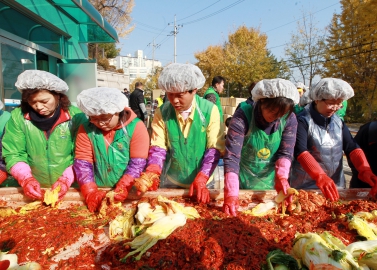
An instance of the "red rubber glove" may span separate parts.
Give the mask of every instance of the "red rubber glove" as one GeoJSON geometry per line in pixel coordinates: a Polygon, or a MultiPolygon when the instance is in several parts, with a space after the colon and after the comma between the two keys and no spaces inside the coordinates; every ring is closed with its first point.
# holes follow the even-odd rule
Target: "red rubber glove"
{"type": "Polygon", "coordinates": [[[1,184],[6,180],[8,176],[7,172],[5,172],[1,170],[0,171],[0,184],[1,184]]]}
{"type": "Polygon", "coordinates": [[[147,191],[154,191],[158,189],[160,182],[161,169],[158,165],[152,164],[147,167],[145,172],[142,172],[139,178],[135,179],[135,186],[137,190],[137,195],[139,195],[147,191]]]}
{"type": "Polygon", "coordinates": [[[319,164],[314,158],[308,151],[305,151],[299,155],[297,159],[303,168],[316,183],[316,184],[321,190],[324,196],[332,201],[336,201],[340,198],[335,184],[333,180],[329,177],[328,177],[319,164]]]}
{"type": "Polygon", "coordinates": [[[6,270],[8,269],[10,265],[10,261],[8,260],[4,260],[0,261],[0,270],[6,270]]]}
{"type": "Polygon", "coordinates": [[[93,182],[89,182],[81,186],[80,189],[85,199],[88,208],[90,212],[94,212],[98,210],[102,202],[106,195],[106,191],[98,190],[98,186],[93,182]]]}
{"type": "Polygon", "coordinates": [[[20,182],[20,185],[23,187],[24,193],[27,196],[34,199],[41,200],[43,199],[43,196],[40,187],[40,183],[33,177],[29,177],[31,178],[25,179],[25,180],[20,182]]]}
{"type": "Polygon", "coordinates": [[[377,177],[372,171],[364,153],[362,149],[358,148],[357,148],[350,153],[350,159],[353,164],[358,172],[358,178],[362,181],[373,187],[377,184],[377,177]]]}
{"type": "Polygon", "coordinates": [[[52,185],[51,190],[53,190],[59,186],[60,186],[60,190],[58,194],[59,200],[61,200],[65,195],[69,189],[70,186],[69,181],[67,178],[61,176],[56,182],[52,185]]]}
{"type": "Polygon", "coordinates": [[[114,196],[114,200],[117,201],[123,202],[128,196],[128,194],[132,187],[134,182],[134,178],[131,176],[127,174],[126,174],[122,176],[116,185],[115,191],[116,195],[114,196]]]}
{"type": "Polygon", "coordinates": [[[239,202],[238,197],[234,196],[229,196],[229,197],[226,195],[225,194],[223,208],[223,212],[227,214],[228,215],[235,216],[233,217],[237,216],[237,210],[239,206],[239,202]]]}
{"type": "Polygon", "coordinates": [[[194,190],[196,190],[197,197],[197,201],[200,203],[209,203],[210,199],[209,191],[206,186],[207,180],[208,182],[209,177],[202,172],[199,172],[193,182],[190,187],[189,196],[193,196],[194,190]]]}

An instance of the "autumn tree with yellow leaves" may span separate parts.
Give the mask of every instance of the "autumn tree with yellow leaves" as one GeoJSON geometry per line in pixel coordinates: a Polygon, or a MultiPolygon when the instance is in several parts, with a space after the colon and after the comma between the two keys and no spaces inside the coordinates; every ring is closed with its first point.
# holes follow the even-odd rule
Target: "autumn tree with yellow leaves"
{"type": "Polygon", "coordinates": [[[355,92],[355,96],[348,101],[348,108],[347,112],[348,120],[355,121],[367,121],[376,117],[377,105],[377,38],[376,40],[377,28],[376,18],[377,10],[377,1],[373,0],[341,0],[342,10],[341,14],[334,14],[330,28],[330,34],[327,40],[327,52],[324,67],[323,77],[331,77],[340,78],[350,83],[355,92]]]}
{"type": "Polygon", "coordinates": [[[279,62],[267,49],[267,36],[261,33],[258,29],[241,26],[235,32],[228,35],[228,39],[223,45],[209,46],[205,51],[196,53],[195,56],[198,61],[196,64],[202,71],[206,79],[205,87],[209,86],[214,76],[220,75],[226,78],[226,80],[236,91],[235,95],[239,97],[248,97],[249,93],[246,88],[251,82],[269,78],[277,78],[282,71],[286,70],[284,63],[279,62]]]}

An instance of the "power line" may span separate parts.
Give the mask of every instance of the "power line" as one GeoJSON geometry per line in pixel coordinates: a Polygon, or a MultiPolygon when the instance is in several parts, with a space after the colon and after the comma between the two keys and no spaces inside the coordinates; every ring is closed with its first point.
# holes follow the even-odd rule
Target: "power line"
{"type": "Polygon", "coordinates": [[[222,0],[219,0],[214,3],[202,9],[197,12],[183,18],[177,21],[180,21],[186,19],[195,15],[207,9],[212,6],[221,1],[222,0]]]}
{"type": "Polygon", "coordinates": [[[342,59],[343,58],[347,58],[353,56],[367,53],[375,51],[377,51],[377,47],[376,49],[372,49],[367,51],[360,52],[348,55],[336,57],[337,58],[327,59],[322,61],[312,62],[314,63],[305,64],[294,66],[289,66],[289,68],[296,68],[306,66],[313,64],[329,62],[336,60],[342,59]]]}
{"type": "MultiPolygon", "coordinates": [[[[298,21],[301,20],[307,16],[304,16],[299,19],[286,23],[282,25],[269,30],[264,33],[266,33],[280,28],[290,24],[298,21]]],[[[310,13],[312,14],[310,15],[315,14],[326,9],[336,5],[340,3],[338,2],[336,3],[331,5],[315,12],[314,13],[310,13]]]]}
{"type": "Polygon", "coordinates": [[[184,23],[181,23],[185,25],[194,23],[200,21],[204,20],[218,14],[235,6],[246,0],[239,0],[234,3],[223,8],[217,11],[203,17],[196,19],[195,20],[184,23]]]}

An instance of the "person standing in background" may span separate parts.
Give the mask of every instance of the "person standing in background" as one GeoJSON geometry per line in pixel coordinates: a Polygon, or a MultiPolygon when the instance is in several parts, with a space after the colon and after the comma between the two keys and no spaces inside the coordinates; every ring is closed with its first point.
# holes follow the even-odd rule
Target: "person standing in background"
{"type": "Polygon", "coordinates": [[[126,88],[123,89],[123,94],[127,97],[128,101],[130,98],[130,93],[128,89],[126,88]]]}
{"type": "Polygon", "coordinates": [[[135,89],[131,94],[129,99],[130,107],[135,113],[139,119],[141,119],[144,123],[147,119],[147,115],[148,116],[145,104],[144,96],[143,83],[141,82],[136,82],[135,85],[135,89]]]}
{"type": "Polygon", "coordinates": [[[221,104],[219,94],[223,93],[225,80],[222,76],[215,76],[212,81],[212,86],[209,87],[206,91],[203,96],[203,98],[208,100],[216,105],[219,111],[220,115],[220,121],[222,122],[224,121],[223,116],[223,110],[221,104]]]}

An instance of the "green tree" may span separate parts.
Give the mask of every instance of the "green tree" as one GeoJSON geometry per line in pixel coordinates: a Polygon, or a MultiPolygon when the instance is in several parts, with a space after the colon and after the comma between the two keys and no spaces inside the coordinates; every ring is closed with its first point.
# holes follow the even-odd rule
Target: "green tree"
{"type": "Polygon", "coordinates": [[[335,77],[340,78],[350,83],[355,92],[355,97],[349,100],[348,120],[354,121],[359,120],[368,121],[376,117],[377,101],[376,97],[377,91],[377,68],[376,64],[377,58],[377,40],[376,42],[377,26],[375,16],[377,12],[377,1],[369,0],[341,0],[342,10],[341,14],[334,14],[330,28],[330,33],[327,42],[327,52],[323,75],[327,77],[335,77]]]}
{"type": "Polygon", "coordinates": [[[288,58],[287,61],[290,68],[290,78],[296,82],[300,81],[307,85],[311,86],[313,82],[313,78],[320,73],[324,56],[326,46],[325,43],[325,30],[316,29],[313,14],[302,12],[303,19],[298,21],[297,26],[297,31],[292,34],[290,43],[285,48],[285,54],[288,58]]]}

